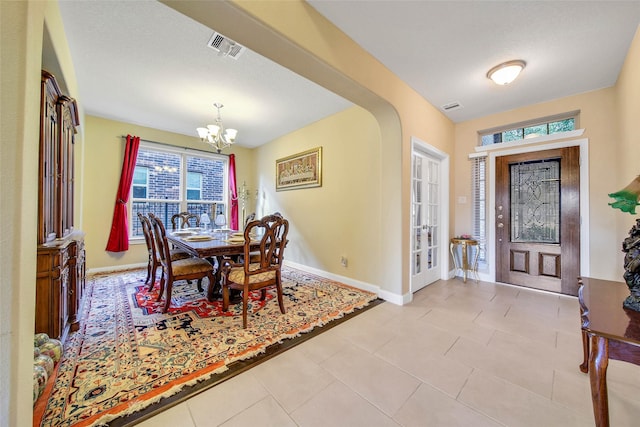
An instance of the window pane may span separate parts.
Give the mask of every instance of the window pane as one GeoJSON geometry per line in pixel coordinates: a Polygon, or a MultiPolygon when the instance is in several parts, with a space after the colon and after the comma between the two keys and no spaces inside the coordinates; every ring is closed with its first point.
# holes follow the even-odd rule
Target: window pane
{"type": "Polygon", "coordinates": [[[503,132],[503,140],[504,142],[513,141],[517,140],[522,139],[522,129],[515,129],[503,132]]]}
{"type": "Polygon", "coordinates": [[[548,243],[560,243],[560,160],[550,160],[510,165],[511,201],[511,242],[548,243]]]}
{"type": "Polygon", "coordinates": [[[179,200],[180,196],[180,169],[181,157],[177,154],[160,151],[155,151],[144,148],[139,148],[136,168],[141,166],[149,168],[149,186],[147,198],[152,199],[160,199],[179,200]]]}
{"type": "Polygon", "coordinates": [[[133,186],[133,190],[132,197],[135,198],[145,199],[146,198],[147,190],[146,186],[133,186]]]}
{"type": "Polygon", "coordinates": [[[201,173],[192,172],[188,172],[187,175],[187,188],[196,189],[201,189],[202,175],[201,173]]]}
{"type": "Polygon", "coordinates": [[[190,175],[201,175],[201,184],[198,186],[202,191],[200,199],[210,201],[222,201],[224,196],[224,178],[225,164],[223,160],[207,158],[191,157],[187,157],[187,169],[190,175]]]}
{"type": "Polygon", "coordinates": [[[132,233],[130,237],[139,237],[143,236],[141,225],[137,213],[138,211],[144,215],[152,213],[158,217],[166,227],[171,228],[171,216],[180,212],[180,204],[176,202],[138,202],[134,201],[132,204],[132,210],[133,214],[131,219],[132,225],[132,233]]]}
{"type": "Polygon", "coordinates": [[[139,167],[137,166],[134,171],[133,182],[134,185],[142,185],[147,186],[148,168],[144,167],[139,167]]]}
{"type": "Polygon", "coordinates": [[[575,122],[573,118],[568,119],[555,122],[549,123],[549,132],[550,134],[554,133],[570,131],[574,130],[575,122]]]}
{"type": "Polygon", "coordinates": [[[529,135],[534,136],[546,135],[547,133],[547,128],[546,124],[544,125],[538,125],[524,128],[524,133],[525,137],[529,135]]]}
{"type": "Polygon", "coordinates": [[[200,200],[200,190],[191,189],[187,189],[187,200],[200,200]]]}
{"type": "Polygon", "coordinates": [[[500,140],[496,141],[496,139],[502,139],[500,138],[496,138],[496,135],[502,135],[500,134],[496,134],[492,135],[486,135],[482,136],[481,140],[483,146],[490,145],[501,142],[500,140]]]}

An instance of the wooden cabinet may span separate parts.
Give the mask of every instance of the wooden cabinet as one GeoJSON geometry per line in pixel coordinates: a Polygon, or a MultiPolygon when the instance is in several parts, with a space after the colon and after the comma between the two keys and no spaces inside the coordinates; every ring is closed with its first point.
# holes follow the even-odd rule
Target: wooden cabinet
{"type": "Polygon", "coordinates": [[[65,339],[69,331],[77,330],[79,326],[79,312],[83,299],[85,279],[85,256],[83,234],[74,230],[74,148],[76,129],[79,123],[75,100],[63,94],[54,76],[42,70],[39,166],[37,275],[36,284],[36,313],[35,332],[46,332],[51,338],[65,339]]]}

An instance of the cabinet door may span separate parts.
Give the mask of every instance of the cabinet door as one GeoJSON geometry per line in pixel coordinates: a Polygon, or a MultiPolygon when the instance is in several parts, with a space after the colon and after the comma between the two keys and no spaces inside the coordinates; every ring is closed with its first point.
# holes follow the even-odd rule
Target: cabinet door
{"type": "Polygon", "coordinates": [[[59,167],[57,184],[59,217],[58,231],[60,235],[65,235],[73,228],[74,198],[74,143],[76,128],[79,125],[75,100],[63,95],[59,97],[58,102],[60,123],[59,128],[59,144],[60,144],[58,165],[59,167]]]}
{"type": "Polygon", "coordinates": [[[45,243],[48,233],[57,233],[56,226],[56,175],[59,168],[58,162],[59,156],[59,133],[58,126],[59,122],[57,102],[60,92],[53,76],[43,71],[42,80],[41,108],[40,150],[39,157],[39,183],[38,206],[39,219],[38,224],[38,243],[45,243]]]}

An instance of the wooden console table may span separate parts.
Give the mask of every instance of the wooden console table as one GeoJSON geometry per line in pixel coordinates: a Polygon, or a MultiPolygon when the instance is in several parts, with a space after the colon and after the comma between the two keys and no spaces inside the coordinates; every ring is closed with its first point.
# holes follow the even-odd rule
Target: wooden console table
{"type": "Polygon", "coordinates": [[[584,359],[579,369],[585,373],[589,373],[595,422],[597,427],[609,427],[608,396],[606,380],[606,375],[609,359],[618,360],[640,365],[640,313],[622,308],[622,303],[629,294],[629,290],[626,283],[589,278],[579,278],[579,297],[582,325],[582,335],[584,359]]]}

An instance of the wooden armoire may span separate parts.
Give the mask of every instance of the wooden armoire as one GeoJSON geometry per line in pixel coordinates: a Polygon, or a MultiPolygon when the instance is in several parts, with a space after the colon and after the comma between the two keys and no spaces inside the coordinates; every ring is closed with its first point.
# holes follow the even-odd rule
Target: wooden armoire
{"type": "Polygon", "coordinates": [[[85,284],[85,255],[83,233],[74,229],[74,148],[76,129],[79,123],[76,101],[63,94],[54,76],[43,69],[41,84],[41,116],[40,129],[37,256],[36,300],[35,315],[35,333],[43,332],[54,338],[64,341],[70,331],[79,329],[79,312],[83,300],[85,284]]]}

